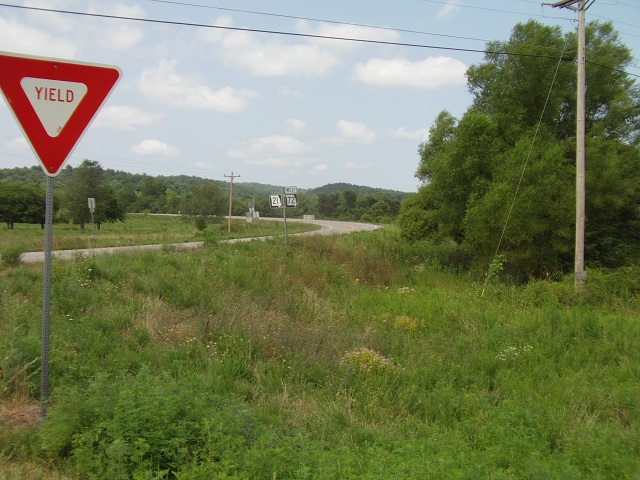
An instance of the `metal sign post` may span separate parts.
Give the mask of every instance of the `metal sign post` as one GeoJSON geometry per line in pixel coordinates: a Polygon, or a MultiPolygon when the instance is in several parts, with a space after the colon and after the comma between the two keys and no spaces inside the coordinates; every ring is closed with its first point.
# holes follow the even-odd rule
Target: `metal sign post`
{"type": "Polygon", "coordinates": [[[41,418],[45,419],[48,394],[48,372],[52,230],[54,177],[59,173],[71,152],[122,75],[121,70],[117,66],[104,65],[14,54],[0,51],[0,90],[40,163],[43,171],[47,175],[45,217],[45,236],[42,323],[41,374],[41,418]]]}
{"type": "Polygon", "coordinates": [[[41,353],[41,387],[40,410],[42,420],[46,416],[48,392],[48,373],[49,341],[50,305],[50,292],[52,237],[53,197],[54,181],[54,177],[48,176],[46,186],[45,227],[45,232],[43,284],[42,330],[41,353]]]}
{"type": "Polygon", "coordinates": [[[282,202],[284,223],[285,245],[288,246],[288,241],[286,219],[286,207],[297,207],[297,187],[293,186],[288,187],[283,188],[282,202]]]}
{"type": "Polygon", "coordinates": [[[90,211],[91,217],[92,226],[93,242],[93,247],[95,250],[96,244],[96,236],[94,218],[95,202],[95,198],[88,198],[88,207],[90,211]]]}
{"type": "Polygon", "coordinates": [[[288,247],[287,225],[286,220],[286,202],[283,202],[283,206],[282,204],[283,210],[284,232],[285,240],[285,246],[288,247]]]}
{"type": "Polygon", "coordinates": [[[297,187],[283,187],[283,194],[279,195],[270,195],[270,204],[271,208],[283,208],[284,233],[285,239],[285,245],[288,246],[288,240],[286,218],[286,208],[290,207],[294,208],[297,207],[297,187]]]}

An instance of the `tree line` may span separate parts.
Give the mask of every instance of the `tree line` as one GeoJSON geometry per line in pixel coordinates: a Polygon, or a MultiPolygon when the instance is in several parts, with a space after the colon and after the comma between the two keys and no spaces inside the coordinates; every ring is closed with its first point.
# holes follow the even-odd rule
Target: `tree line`
{"type": "MultiPolygon", "coordinates": [[[[419,146],[420,160],[416,175],[423,183],[418,192],[403,203],[399,221],[403,238],[414,241],[426,239],[432,243],[454,245],[470,257],[471,266],[483,271],[498,257],[508,273],[520,278],[551,276],[571,271],[574,261],[576,146],[576,61],[565,61],[577,51],[576,33],[562,34],[560,29],[532,21],[515,26],[508,42],[489,42],[486,51],[512,54],[487,53],[483,62],[467,70],[468,88],[474,98],[471,105],[459,119],[442,110],[431,127],[429,140],[419,146]]],[[[591,267],[616,267],[637,263],[640,257],[640,87],[624,70],[634,61],[630,50],[622,44],[611,24],[594,22],[587,26],[586,132],[586,230],[585,262],[591,267]]]]}
{"type": "MultiPolygon", "coordinates": [[[[75,223],[83,229],[89,217],[87,198],[95,198],[96,204],[94,219],[98,226],[105,222],[125,221],[126,213],[157,213],[180,214],[203,230],[208,224],[216,222],[228,214],[228,183],[188,176],[154,177],[103,169],[97,161],[86,159],[77,167],[66,166],[56,178],[54,197],[55,221],[75,223]]],[[[314,215],[324,218],[378,222],[391,222],[399,212],[402,193],[341,184],[354,190],[335,191],[336,185],[326,186],[331,193],[298,193],[298,207],[289,209],[290,216],[314,215]]],[[[0,220],[10,228],[16,223],[33,223],[44,224],[45,178],[38,167],[0,170],[0,220]]],[[[282,187],[254,184],[243,185],[235,183],[232,214],[242,216],[252,207],[263,216],[281,216],[283,211],[269,207],[269,194],[281,192],[282,187]]]]}

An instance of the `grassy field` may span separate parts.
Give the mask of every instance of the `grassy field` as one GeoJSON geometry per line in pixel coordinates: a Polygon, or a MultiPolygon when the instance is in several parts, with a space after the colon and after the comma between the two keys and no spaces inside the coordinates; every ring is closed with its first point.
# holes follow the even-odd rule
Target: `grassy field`
{"type": "Polygon", "coordinates": [[[489,479],[639,479],[640,473],[640,277],[638,267],[611,272],[590,271],[584,291],[576,294],[571,279],[556,283],[536,281],[522,287],[488,282],[442,266],[441,252],[426,244],[405,245],[391,228],[342,236],[291,238],[288,249],[279,241],[211,245],[194,251],[166,250],[53,262],[50,382],[51,394],[47,420],[38,425],[41,265],[19,265],[0,272],[0,478],[23,479],[489,479]]]}
{"type": "MultiPolygon", "coordinates": [[[[128,214],[125,222],[108,223],[102,224],[100,229],[95,230],[95,247],[102,247],[136,245],[163,244],[200,241],[204,239],[204,233],[196,229],[192,223],[187,223],[179,216],[139,214],[128,214]]],[[[0,252],[9,247],[23,251],[42,251],[44,247],[44,231],[39,225],[25,224],[16,224],[14,229],[0,228],[0,252]]],[[[236,238],[273,235],[284,235],[283,222],[266,220],[250,223],[244,220],[232,219],[231,235],[227,234],[228,225],[226,220],[221,224],[209,226],[210,230],[219,230],[219,238],[236,238]]],[[[78,225],[66,224],[53,224],[53,250],[90,248],[94,246],[94,234],[90,223],[82,231],[78,225]]],[[[288,234],[317,229],[319,226],[295,222],[287,222],[288,234]]]]}

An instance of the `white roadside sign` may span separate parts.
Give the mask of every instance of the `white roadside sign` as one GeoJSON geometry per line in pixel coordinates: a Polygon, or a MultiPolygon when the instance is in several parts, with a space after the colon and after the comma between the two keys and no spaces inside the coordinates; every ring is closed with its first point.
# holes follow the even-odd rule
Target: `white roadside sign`
{"type": "Polygon", "coordinates": [[[269,197],[270,207],[273,208],[281,208],[282,206],[282,200],[280,195],[270,195],[269,197]]]}

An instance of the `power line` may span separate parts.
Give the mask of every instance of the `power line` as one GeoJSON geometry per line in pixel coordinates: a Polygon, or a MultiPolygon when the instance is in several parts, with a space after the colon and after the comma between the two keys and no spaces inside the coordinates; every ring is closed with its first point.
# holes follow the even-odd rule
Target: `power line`
{"type": "MultiPolygon", "coordinates": [[[[574,61],[575,57],[560,57],[552,55],[534,54],[482,49],[474,49],[410,43],[356,38],[302,33],[272,30],[204,24],[145,18],[114,15],[92,13],[24,6],[0,3],[0,7],[7,7],[25,10],[64,14],[97,18],[101,18],[180,26],[248,32],[304,38],[343,41],[380,45],[430,49],[471,53],[476,53],[535,58],[574,61]]],[[[640,79],[640,75],[630,73],[600,64],[594,64],[602,67],[621,72],[640,79]]],[[[420,0],[424,1],[437,1],[435,0],[420,0]]]]}
{"type": "Polygon", "coordinates": [[[389,31],[395,31],[399,32],[448,38],[477,41],[489,42],[490,40],[480,38],[460,36],[406,29],[363,24],[357,23],[307,17],[257,11],[198,4],[194,3],[181,2],[173,0],[146,0],[146,1],[155,3],[175,5],[180,6],[201,8],[256,15],[298,20],[312,21],[338,25],[354,26],[389,31]]]}
{"type": "MultiPolygon", "coordinates": [[[[378,45],[394,46],[418,48],[474,53],[490,54],[537,58],[542,58],[558,60],[558,56],[480,49],[474,49],[411,43],[376,40],[347,37],[302,33],[272,30],[203,24],[190,22],[184,22],[146,18],[113,15],[43,8],[0,3],[0,7],[7,7],[25,10],[64,14],[89,17],[134,21],[147,23],[215,29],[277,35],[302,38],[309,38],[327,40],[346,41],[378,45]]],[[[573,57],[567,57],[560,60],[572,61],[573,57]]]]}
{"type": "MultiPolygon", "coordinates": [[[[566,17],[544,15],[527,13],[507,10],[494,8],[477,6],[457,3],[456,2],[455,6],[466,8],[482,10],[495,12],[512,14],[530,17],[551,18],[563,20],[573,20],[566,17]]],[[[418,0],[427,3],[432,3],[446,5],[452,5],[450,1],[442,0],[418,0]]]]}

